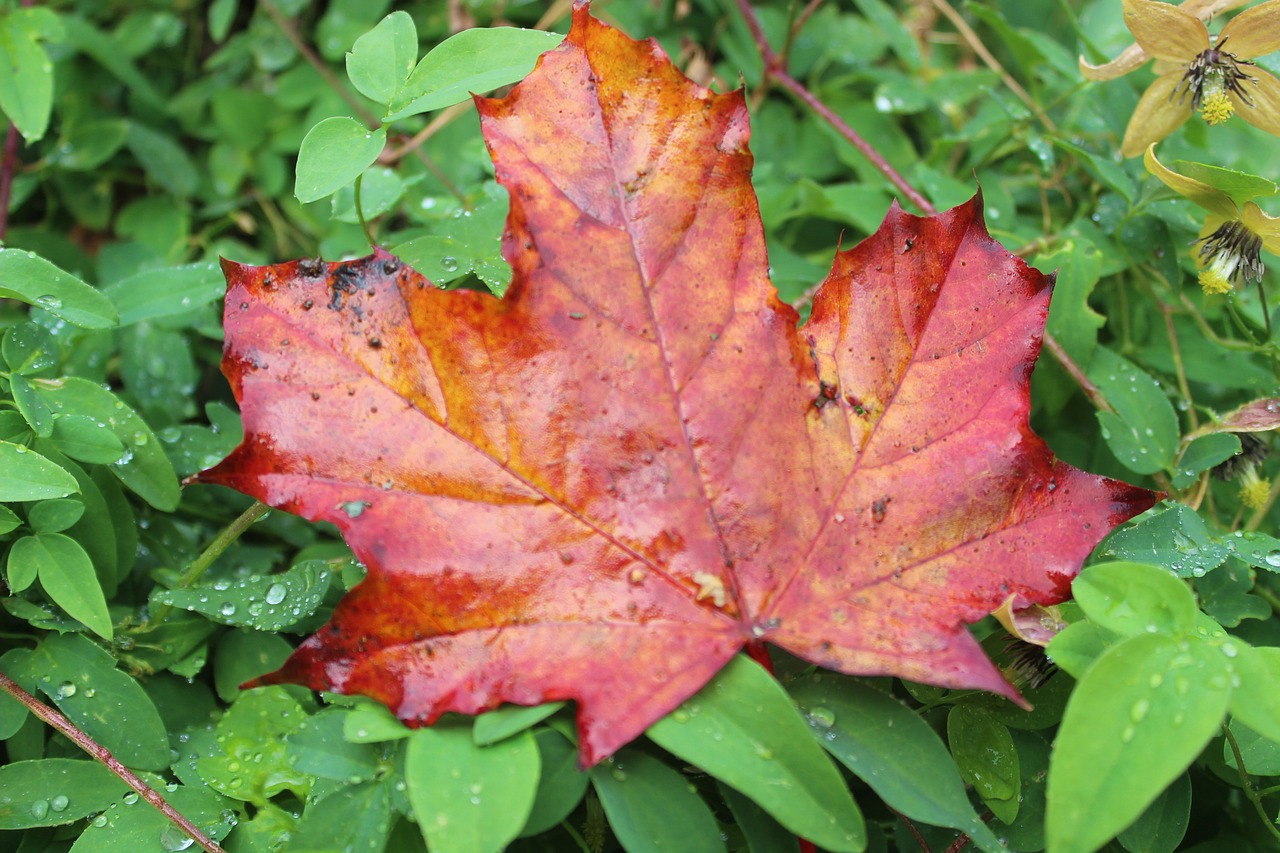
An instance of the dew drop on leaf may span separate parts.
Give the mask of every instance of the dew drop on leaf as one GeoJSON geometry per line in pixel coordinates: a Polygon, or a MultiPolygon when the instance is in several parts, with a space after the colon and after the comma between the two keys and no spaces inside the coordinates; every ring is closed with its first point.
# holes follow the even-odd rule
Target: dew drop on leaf
{"type": "Polygon", "coordinates": [[[32,803],[30,811],[32,816],[37,820],[43,820],[48,814],[50,805],[48,800],[42,799],[37,799],[32,803]]]}
{"type": "Polygon", "coordinates": [[[286,598],[287,590],[283,584],[276,583],[271,585],[266,592],[265,599],[268,604],[275,605],[280,604],[286,598]]]}
{"type": "Polygon", "coordinates": [[[808,712],[809,719],[814,724],[824,728],[829,728],[835,724],[835,715],[830,709],[820,706],[812,709],[808,712]]]}

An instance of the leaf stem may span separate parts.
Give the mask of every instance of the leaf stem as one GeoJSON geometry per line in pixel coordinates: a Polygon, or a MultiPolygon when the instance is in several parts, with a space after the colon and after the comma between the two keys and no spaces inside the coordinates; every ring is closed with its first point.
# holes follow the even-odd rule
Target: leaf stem
{"type": "Polygon", "coordinates": [[[165,800],[163,796],[125,766],[106,749],[57,710],[43,703],[0,670],[0,689],[19,702],[38,718],[65,736],[93,758],[103,764],[186,834],[207,853],[225,853],[218,843],[210,838],[165,800]]]}
{"type": "Polygon", "coordinates": [[[1243,791],[1246,797],[1253,805],[1263,823],[1276,838],[1280,840],[1280,829],[1273,823],[1261,801],[1261,798],[1254,787],[1246,769],[1242,754],[1235,737],[1229,726],[1224,723],[1222,727],[1225,737],[1235,759],[1243,791]]]}
{"type": "Polygon", "coordinates": [[[932,215],[937,212],[935,207],[897,172],[880,153],[820,100],[786,72],[778,56],[768,44],[757,17],[748,0],[737,0],[738,7],[764,60],[764,78],[771,78],[788,91],[830,125],[870,162],[900,192],[925,215],[932,215]]]}
{"type": "Polygon", "coordinates": [[[13,123],[9,123],[4,142],[2,160],[0,164],[0,242],[7,237],[8,216],[12,190],[12,186],[18,164],[19,132],[13,123]]]}
{"type": "MultiPolygon", "coordinates": [[[[260,501],[255,501],[252,505],[220,532],[196,559],[191,562],[172,588],[179,589],[186,588],[194,584],[213,563],[255,522],[272,508],[260,501]]],[[[172,610],[172,605],[159,605],[151,614],[149,621],[163,622],[172,610]]]]}
{"type": "Polygon", "coordinates": [[[1114,409],[1106,398],[1102,391],[1091,381],[1080,367],[1071,357],[1053,335],[1046,330],[1043,337],[1044,344],[1054,356],[1057,361],[1079,386],[1085,395],[1098,410],[1114,413],[1114,409]]]}
{"type": "Polygon", "coordinates": [[[359,223],[366,238],[371,248],[377,248],[377,243],[369,224],[366,219],[363,209],[361,192],[364,173],[362,172],[355,180],[353,190],[353,203],[359,223]]]}

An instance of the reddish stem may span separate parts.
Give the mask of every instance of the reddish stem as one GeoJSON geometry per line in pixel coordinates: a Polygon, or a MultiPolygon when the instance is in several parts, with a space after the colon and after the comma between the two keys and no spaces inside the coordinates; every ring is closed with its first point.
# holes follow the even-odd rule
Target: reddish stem
{"type": "Polygon", "coordinates": [[[764,61],[764,78],[771,78],[790,92],[829,124],[893,184],[895,188],[923,213],[930,216],[936,213],[936,208],[901,176],[875,148],[868,143],[854,130],[801,84],[786,72],[778,56],[768,44],[755,13],[747,0],[737,0],[740,11],[751,32],[764,61]]]}
{"type": "Polygon", "coordinates": [[[98,743],[58,711],[40,701],[4,673],[0,671],[0,689],[21,703],[37,717],[61,733],[95,759],[103,764],[148,802],[160,811],[208,853],[226,853],[223,849],[183,815],[177,811],[155,790],[112,755],[109,750],[98,743]]]}
{"type": "Polygon", "coordinates": [[[3,154],[0,160],[0,242],[6,238],[13,181],[18,167],[18,152],[20,135],[15,125],[9,123],[3,148],[3,154]]]}

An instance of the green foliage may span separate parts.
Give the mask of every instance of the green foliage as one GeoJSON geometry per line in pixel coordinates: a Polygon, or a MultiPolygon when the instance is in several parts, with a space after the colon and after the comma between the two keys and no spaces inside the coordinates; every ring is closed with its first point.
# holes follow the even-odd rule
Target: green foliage
{"type": "MultiPolygon", "coordinates": [[[[981,851],[1271,851],[1280,836],[1280,550],[1269,451],[1280,415],[1275,272],[1223,296],[1203,293],[1194,274],[1205,212],[1115,152],[1149,70],[1106,83],[1082,83],[1075,56],[1102,62],[1130,44],[1117,0],[1033,6],[1000,0],[958,7],[973,34],[920,7],[888,3],[755,3],[763,32],[791,75],[864,138],[935,207],[963,201],[980,181],[993,236],[1058,279],[1047,328],[1070,363],[1046,353],[1035,370],[1033,426],[1067,462],[1168,492],[1169,500],[1106,539],[1078,581],[1048,652],[1058,672],[1034,652],[1011,650],[992,619],[972,628],[1035,710],[988,695],[821,672],[775,654],[776,681],[744,657],[607,764],[578,769],[571,704],[505,709],[412,731],[369,700],[243,683],[280,665],[301,636],[316,630],[363,571],[329,530],[258,510],[221,488],[179,485],[240,443],[240,424],[220,375],[219,255],[250,262],[360,254],[376,239],[442,286],[503,292],[509,275],[500,248],[506,210],[468,100],[521,79],[568,26],[539,3],[480,0],[463,4],[288,0],[181,4],[72,1],[0,8],[0,110],[16,132],[0,267],[0,670],[132,768],[207,835],[239,853],[277,851],[798,850],[797,834],[831,850],[947,850],[963,832],[981,851]],[[1258,416],[1246,425],[1231,414],[1251,402],[1258,416]]],[[[839,132],[771,80],[737,4],[723,0],[653,3],[596,0],[593,10],[634,36],[653,36],[697,81],[725,91],[746,80],[760,208],[780,295],[797,303],[830,265],[831,246],[869,234],[901,190],[839,132]]],[[[9,697],[0,695],[0,847],[36,853],[189,850],[189,839],[115,776],[9,697]]],[[[1195,118],[1158,147],[1169,168],[1275,213],[1274,139],[1236,119],[1210,129],[1195,118]]]]}

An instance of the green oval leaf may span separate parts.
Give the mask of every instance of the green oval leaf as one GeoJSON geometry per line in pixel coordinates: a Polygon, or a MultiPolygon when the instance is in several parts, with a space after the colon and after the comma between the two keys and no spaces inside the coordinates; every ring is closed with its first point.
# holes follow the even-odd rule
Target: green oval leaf
{"type": "Polygon", "coordinates": [[[35,536],[25,537],[14,545],[14,552],[10,556],[10,563],[19,562],[34,566],[42,586],[50,599],[69,615],[106,640],[112,637],[113,629],[104,594],[89,556],[78,542],[60,533],[42,533],[35,536]]]}
{"type": "Polygon", "coordinates": [[[1114,412],[1101,411],[1097,413],[1104,440],[1120,462],[1138,474],[1150,474],[1171,467],[1179,436],[1177,416],[1167,396],[1151,376],[1127,360],[1103,347],[1098,347],[1088,371],[1089,378],[1096,384],[1114,408],[1114,412]]]}
{"type": "Polygon", "coordinates": [[[127,786],[106,767],[94,761],[51,758],[39,760],[18,761],[0,767],[0,829],[11,830],[71,823],[108,806],[128,790],[127,786]]]}
{"type": "Polygon", "coordinates": [[[5,473],[0,479],[0,501],[9,502],[58,498],[78,491],[76,479],[64,469],[23,445],[0,440],[0,467],[5,473]]]}
{"type": "Polygon", "coordinates": [[[476,746],[469,725],[442,723],[415,731],[410,735],[405,760],[405,778],[417,823],[430,850],[436,853],[498,853],[519,834],[530,813],[537,789],[540,770],[539,748],[528,731],[493,746],[476,746]]]}
{"type": "Polygon", "coordinates": [[[1089,566],[1072,583],[1074,597],[1092,622],[1106,629],[1125,636],[1146,633],[1184,634],[1193,628],[1198,608],[1193,595],[1187,585],[1162,568],[1140,563],[1116,562],[1089,566]]]}
{"type": "Polygon", "coordinates": [[[18,14],[13,9],[0,17],[0,107],[29,143],[42,138],[48,125],[52,107],[53,89],[53,68],[48,56],[40,41],[42,34],[37,22],[30,15],[18,14]]]}
{"type": "Polygon", "coordinates": [[[683,776],[657,759],[635,749],[625,748],[590,771],[591,780],[614,834],[627,853],[651,853],[655,851],[672,851],[676,853],[724,853],[726,848],[711,810],[683,776]]]}
{"type": "Polygon", "coordinates": [[[861,815],[835,765],[820,746],[786,692],[761,666],[739,654],[703,689],[649,729],[648,734],[659,745],[747,795],[790,830],[831,851],[859,851],[866,846],[865,827],[861,815]]]}
{"type": "Polygon", "coordinates": [[[541,54],[557,46],[563,39],[562,35],[540,31],[507,27],[466,29],[445,40],[423,57],[392,101],[384,120],[388,122],[459,103],[470,98],[472,93],[482,93],[519,81],[530,72],[541,54]]]}
{"type": "Polygon", "coordinates": [[[375,161],[385,146],[387,130],[383,127],[372,132],[350,117],[332,117],[319,122],[308,133],[301,144],[298,156],[294,195],[300,202],[311,202],[331,194],[354,180],[375,161]]]}
{"type": "Polygon", "coordinates": [[[934,730],[898,700],[854,679],[823,672],[796,680],[788,686],[792,697],[805,710],[808,723],[824,748],[872,788],[887,804],[915,821],[963,830],[984,850],[995,851],[1003,849],[989,828],[982,823],[967,796],[963,782],[948,751],[934,730]]]}
{"type": "Polygon", "coordinates": [[[41,308],[77,326],[93,329],[111,328],[117,324],[118,316],[115,307],[103,293],[32,252],[8,248],[0,250],[0,297],[16,299],[41,308]]]}
{"type": "Polygon", "coordinates": [[[1231,694],[1229,659],[1222,650],[1207,643],[1182,641],[1160,634],[1144,634],[1127,638],[1107,651],[1084,675],[1068,703],[1054,747],[1048,779],[1047,847],[1058,853],[1091,853],[1139,817],[1164,789],[1188,767],[1219,728],[1231,694]]]}
{"type": "Polygon", "coordinates": [[[225,280],[218,266],[212,263],[201,263],[181,266],[145,270],[125,278],[103,289],[118,308],[120,325],[125,326],[145,320],[185,313],[222,297],[225,292],[225,280]]]}
{"type": "Polygon", "coordinates": [[[328,590],[334,567],[330,562],[322,560],[306,560],[277,575],[256,576],[194,588],[155,591],[150,599],[153,603],[173,606],[200,613],[217,622],[264,631],[278,631],[314,613],[328,590]]]}
{"type": "Polygon", "coordinates": [[[417,33],[412,17],[404,11],[395,11],[385,17],[371,30],[358,38],[346,56],[346,67],[349,78],[358,91],[379,104],[388,104],[407,80],[417,59],[418,45],[417,33]]]}

